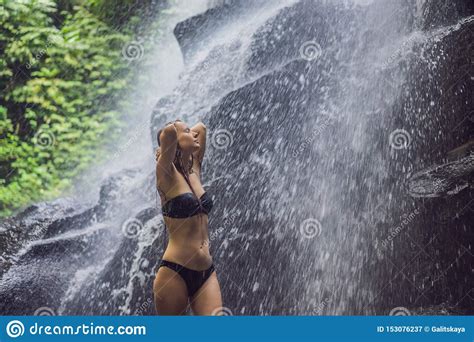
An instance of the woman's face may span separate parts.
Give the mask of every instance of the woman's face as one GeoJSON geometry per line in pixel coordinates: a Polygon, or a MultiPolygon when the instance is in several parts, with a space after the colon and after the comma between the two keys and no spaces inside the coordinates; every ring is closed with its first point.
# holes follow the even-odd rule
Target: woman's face
{"type": "Polygon", "coordinates": [[[200,146],[197,140],[197,132],[192,131],[184,122],[179,121],[175,123],[177,131],[177,138],[179,147],[184,151],[192,153],[199,149],[200,146]]]}

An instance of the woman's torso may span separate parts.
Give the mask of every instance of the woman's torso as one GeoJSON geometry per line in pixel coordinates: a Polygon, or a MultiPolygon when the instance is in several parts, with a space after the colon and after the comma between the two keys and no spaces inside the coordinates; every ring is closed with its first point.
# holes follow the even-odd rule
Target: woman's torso
{"type": "MultiPolygon", "coordinates": [[[[182,218],[163,216],[164,222],[167,228],[169,238],[168,243],[162,258],[171,261],[178,263],[191,269],[200,270],[207,269],[212,263],[212,258],[209,251],[208,222],[208,215],[201,212],[190,217],[182,218]]],[[[158,183],[162,206],[181,195],[192,192],[183,175],[173,166],[173,172],[167,177],[158,177],[158,183]],[[166,195],[166,200],[163,196],[163,191],[166,195]]],[[[199,173],[189,173],[189,180],[197,198],[201,198],[205,191],[202,186],[199,177],[199,173]]]]}

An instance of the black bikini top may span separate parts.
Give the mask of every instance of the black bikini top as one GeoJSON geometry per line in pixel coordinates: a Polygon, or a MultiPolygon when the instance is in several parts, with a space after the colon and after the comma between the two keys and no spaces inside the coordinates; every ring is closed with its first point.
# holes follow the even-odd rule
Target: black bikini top
{"type": "Polygon", "coordinates": [[[213,202],[211,198],[206,191],[203,193],[200,198],[202,209],[196,196],[191,192],[187,192],[174,197],[167,201],[162,207],[162,212],[163,216],[171,217],[176,218],[185,218],[193,216],[202,213],[209,214],[213,206],[213,202]]]}

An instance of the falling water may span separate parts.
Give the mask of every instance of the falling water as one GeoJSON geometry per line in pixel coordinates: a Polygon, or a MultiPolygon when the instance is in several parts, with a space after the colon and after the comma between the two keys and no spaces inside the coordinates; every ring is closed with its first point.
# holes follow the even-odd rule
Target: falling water
{"type": "Polygon", "coordinates": [[[451,313],[446,308],[465,309],[471,279],[463,273],[472,254],[471,245],[462,243],[467,220],[461,204],[472,195],[469,185],[455,193],[454,206],[410,196],[408,180],[418,171],[442,162],[442,156],[467,136],[461,133],[454,140],[449,133],[465,118],[468,111],[451,85],[448,105],[435,90],[444,88],[436,83],[448,78],[453,46],[471,26],[472,18],[454,11],[438,23],[430,1],[260,1],[249,3],[236,0],[219,4],[205,12],[204,2],[191,9],[179,4],[174,14],[165,24],[168,35],[146,59],[144,71],[158,75],[154,83],[139,85],[130,97],[137,99],[137,110],[131,117],[131,142],[121,146],[114,161],[89,172],[77,188],[76,197],[38,205],[11,221],[30,229],[9,259],[9,269],[2,276],[0,291],[2,313],[32,314],[37,308],[46,308],[57,314],[154,314],[151,287],[157,264],[165,247],[166,235],[155,191],[153,148],[157,128],[177,117],[191,125],[200,120],[209,128],[202,181],[216,203],[209,219],[210,244],[226,307],[235,315],[293,315],[388,314],[392,309],[423,313],[440,304],[440,313],[451,313]],[[458,238],[441,257],[433,252],[445,245],[442,222],[434,225],[433,212],[442,205],[458,238]],[[456,257],[459,290],[452,290],[453,283],[446,277],[456,257]],[[459,114],[448,121],[444,112],[454,107],[459,114]],[[92,192],[102,183],[100,193],[92,192]]]}

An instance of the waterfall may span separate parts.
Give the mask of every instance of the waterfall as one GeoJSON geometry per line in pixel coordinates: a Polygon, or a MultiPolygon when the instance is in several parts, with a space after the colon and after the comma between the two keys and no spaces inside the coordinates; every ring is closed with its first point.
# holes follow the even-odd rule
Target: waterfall
{"type": "Polygon", "coordinates": [[[456,73],[473,66],[458,58],[472,47],[473,17],[467,2],[455,1],[451,7],[438,8],[436,1],[346,0],[324,0],[236,1],[198,2],[191,8],[180,3],[164,25],[167,35],[148,56],[142,72],[157,74],[154,84],[138,85],[130,97],[137,100],[136,112],[130,114],[130,141],[121,147],[117,158],[86,173],[73,197],[34,205],[17,216],[4,221],[0,236],[9,249],[3,256],[6,271],[0,274],[0,307],[3,314],[32,314],[37,310],[63,315],[125,315],[154,314],[152,284],[158,263],[166,245],[166,233],[155,188],[154,155],[156,131],[166,122],[179,117],[190,125],[202,120],[208,128],[207,145],[201,181],[215,203],[209,222],[210,245],[225,305],[234,315],[383,315],[395,312],[447,314],[472,312],[470,261],[472,249],[467,228],[471,218],[472,162],[454,160],[455,179],[442,184],[463,184],[455,191],[444,191],[440,197],[426,196],[432,178],[412,185],[438,165],[447,164],[446,153],[471,139],[472,98],[469,72],[456,73]]]}

